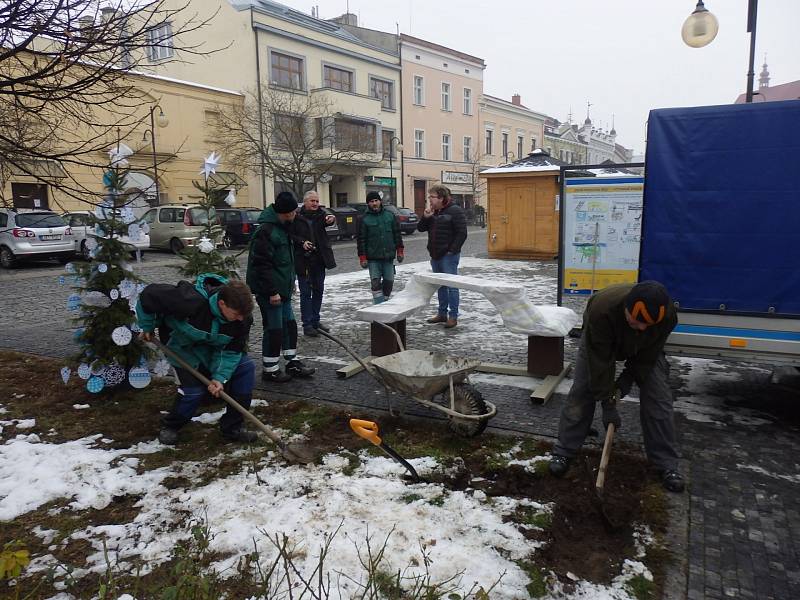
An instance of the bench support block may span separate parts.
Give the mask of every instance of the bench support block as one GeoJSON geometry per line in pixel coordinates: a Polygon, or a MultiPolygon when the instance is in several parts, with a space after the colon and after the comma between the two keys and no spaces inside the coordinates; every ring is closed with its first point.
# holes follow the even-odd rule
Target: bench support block
{"type": "Polygon", "coordinates": [[[564,367],[564,341],[563,337],[554,337],[528,336],[527,368],[528,374],[535,377],[543,377],[553,375],[559,375],[562,371],[564,367]]]}
{"type": "Polygon", "coordinates": [[[398,345],[396,336],[386,328],[387,326],[395,330],[399,335],[402,341],[403,346],[406,347],[406,319],[401,320],[393,323],[380,324],[374,322],[370,323],[371,351],[372,356],[377,357],[393,354],[401,350],[398,345]]]}

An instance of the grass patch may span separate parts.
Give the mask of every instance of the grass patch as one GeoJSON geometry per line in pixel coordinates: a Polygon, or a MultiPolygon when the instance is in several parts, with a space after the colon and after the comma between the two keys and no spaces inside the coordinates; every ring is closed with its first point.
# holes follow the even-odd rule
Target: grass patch
{"type": "Polygon", "coordinates": [[[357,454],[348,451],[342,454],[347,459],[348,463],[342,470],[343,474],[349,477],[353,475],[357,469],[361,466],[362,463],[360,458],[357,454]]]}
{"type": "Polygon", "coordinates": [[[649,600],[655,598],[655,590],[656,590],[654,582],[648,579],[643,575],[637,575],[626,582],[626,586],[633,595],[639,600],[649,600]]]}
{"type": "Polygon", "coordinates": [[[525,507],[518,512],[516,520],[518,523],[544,530],[549,529],[552,524],[552,514],[547,511],[537,511],[529,507],[525,507]]]}
{"type": "Polygon", "coordinates": [[[400,496],[400,500],[406,504],[410,504],[423,499],[423,496],[413,493],[407,493],[400,496]]]}
{"type": "Polygon", "coordinates": [[[669,511],[668,502],[665,491],[660,483],[653,482],[646,485],[642,491],[641,496],[641,501],[642,515],[645,521],[655,528],[662,529],[666,527],[669,521],[669,511]]]}
{"type": "Polygon", "coordinates": [[[525,561],[516,561],[517,564],[528,577],[530,581],[526,586],[526,590],[531,598],[539,598],[544,596],[548,593],[547,584],[547,572],[531,562],[525,561]]]}
{"type": "Polygon", "coordinates": [[[279,424],[293,433],[299,433],[304,434],[309,431],[329,425],[334,420],[334,414],[322,407],[306,407],[286,416],[279,424]]]}

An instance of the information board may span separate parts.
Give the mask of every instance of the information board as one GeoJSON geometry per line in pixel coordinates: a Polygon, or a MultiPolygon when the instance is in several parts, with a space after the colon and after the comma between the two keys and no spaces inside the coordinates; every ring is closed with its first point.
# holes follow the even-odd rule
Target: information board
{"type": "Polygon", "coordinates": [[[639,250],[640,245],[644,179],[640,176],[618,176],[614,177],[571,177],[564,180],[564,197],[562,203],[562,241],[561,280],[563,293],[573,295],[589,295],[593,291],[618,283],[636,283],[638,276],[639,250]]]}

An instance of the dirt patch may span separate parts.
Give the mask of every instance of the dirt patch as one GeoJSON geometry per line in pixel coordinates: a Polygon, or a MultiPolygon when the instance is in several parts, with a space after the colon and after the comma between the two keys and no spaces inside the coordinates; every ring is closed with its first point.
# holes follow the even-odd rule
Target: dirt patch
{"type": "MultiPolygon", "coordinates": [[[[358,414],[270,394],[268,404],[254,407],[253,412],[268,425],[307,436],[306,445],[320,457],[327,453],[342,453],[350,459],[345,471],[353,472],[361,464],[357,454],[364,449],[376,455],[381,451],[354,434],[348,425],[351,417],[377,420],[384,441],[405,457],[432,456],[448,468],[434,478],[447,489],[526,499],[555,506],[551,514],[520,510],[510,518],[528,538],[544,543],[523,566],[532,578],[552,572],[566,585],[571,583],[568,573],[596,583],[607,583],[620,573],[623,560],[634,555],[633,523],[647,523],[656,534],[665,530],[667,514],[662,490],[649,479],[641,453],[615,445],[607,477],[604,508],[618,528],[613,531],[606,527],[594,503],[593,469],[600,460],[596,451],[579,457],[566,477],[558,480],[548,475],[545,460],[535,460],[551,450],[549,444],[534,440],[484,434],[468,440],[451,433],[443,422],[393,418],[359,409],[358,414]],[[526,465],[509,464],[512,458],[526,465]]],[[[121,390],[116,393],[97,396],[83,390],[84,382],[73,377],[66,386],[60,379],[60,361],[10,352],[0,352],[0,383],[6,391],[0,421],[36,418],[36,426],[23,432],[36,433],[47,442],[60,442],[96,434],[113,439],[113,446],[120,448],[155,439],[160,412],[169,408],[176,390],[169,382],[158,382],[143,391],[121,390]],[[76,410],[74,404],[89,404],[89,409],[76,410]]],[[[66,564],[82,567],[90,548],[80,540],[67,540],[72,533],[92,525],[129,523],[136,517],[138,497],[118,497],[103,510],[71,511],[64,509],[69,499],[53,502],[10,522],[0,523],[0,539],[21,539],[34,556],[51,553],[66,564]],[[52,539],[44,541],[32,531],[36,527],[55,532],[52,539]]],[[[266,439],[245,452],[221,440],[216,427],[193,422],[183,429],[179,446],[139,456],[139,470],[154,469],[180,461],[199,461],[202,465],[196,476],[167,478],[163,483],[168,488],[189,488],[251,468],[257,470],[260,459],[276,447],[266,439]]],[[[155,569],[146,578],[157,590],[172,575],[175,564],[173,560],[155,569]]],[[[654,551],[647,562],[659,585],[668,556],[654,551]]],[[[79,584],[80,592],[96,593],[99,580],[89,576],[79,584]]],[[[245,578],[235,584],[244,596],[251,591],[245,578]]],[[[201,407],[204,412],[222,410],[223,402],[201,407]]],[[[10,425],[1,437],[7,440],[18,432],[10,425]]]]}

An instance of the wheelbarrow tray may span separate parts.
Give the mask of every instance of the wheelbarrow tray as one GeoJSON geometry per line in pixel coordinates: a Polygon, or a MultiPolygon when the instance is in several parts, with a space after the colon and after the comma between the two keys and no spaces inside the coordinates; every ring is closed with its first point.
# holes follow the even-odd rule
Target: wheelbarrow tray
{"type": "Polygon", "coordinates": [[[372,359],[371,364],[377,371],[387,385],[410,396],[431,400],[435,395],[449,388],[451,376],[454,384],[463,382],[467,375],[480,365],[480,360],[446,356],[442,354],[421,350],[407,350],[397,353],[372,359]]]}

